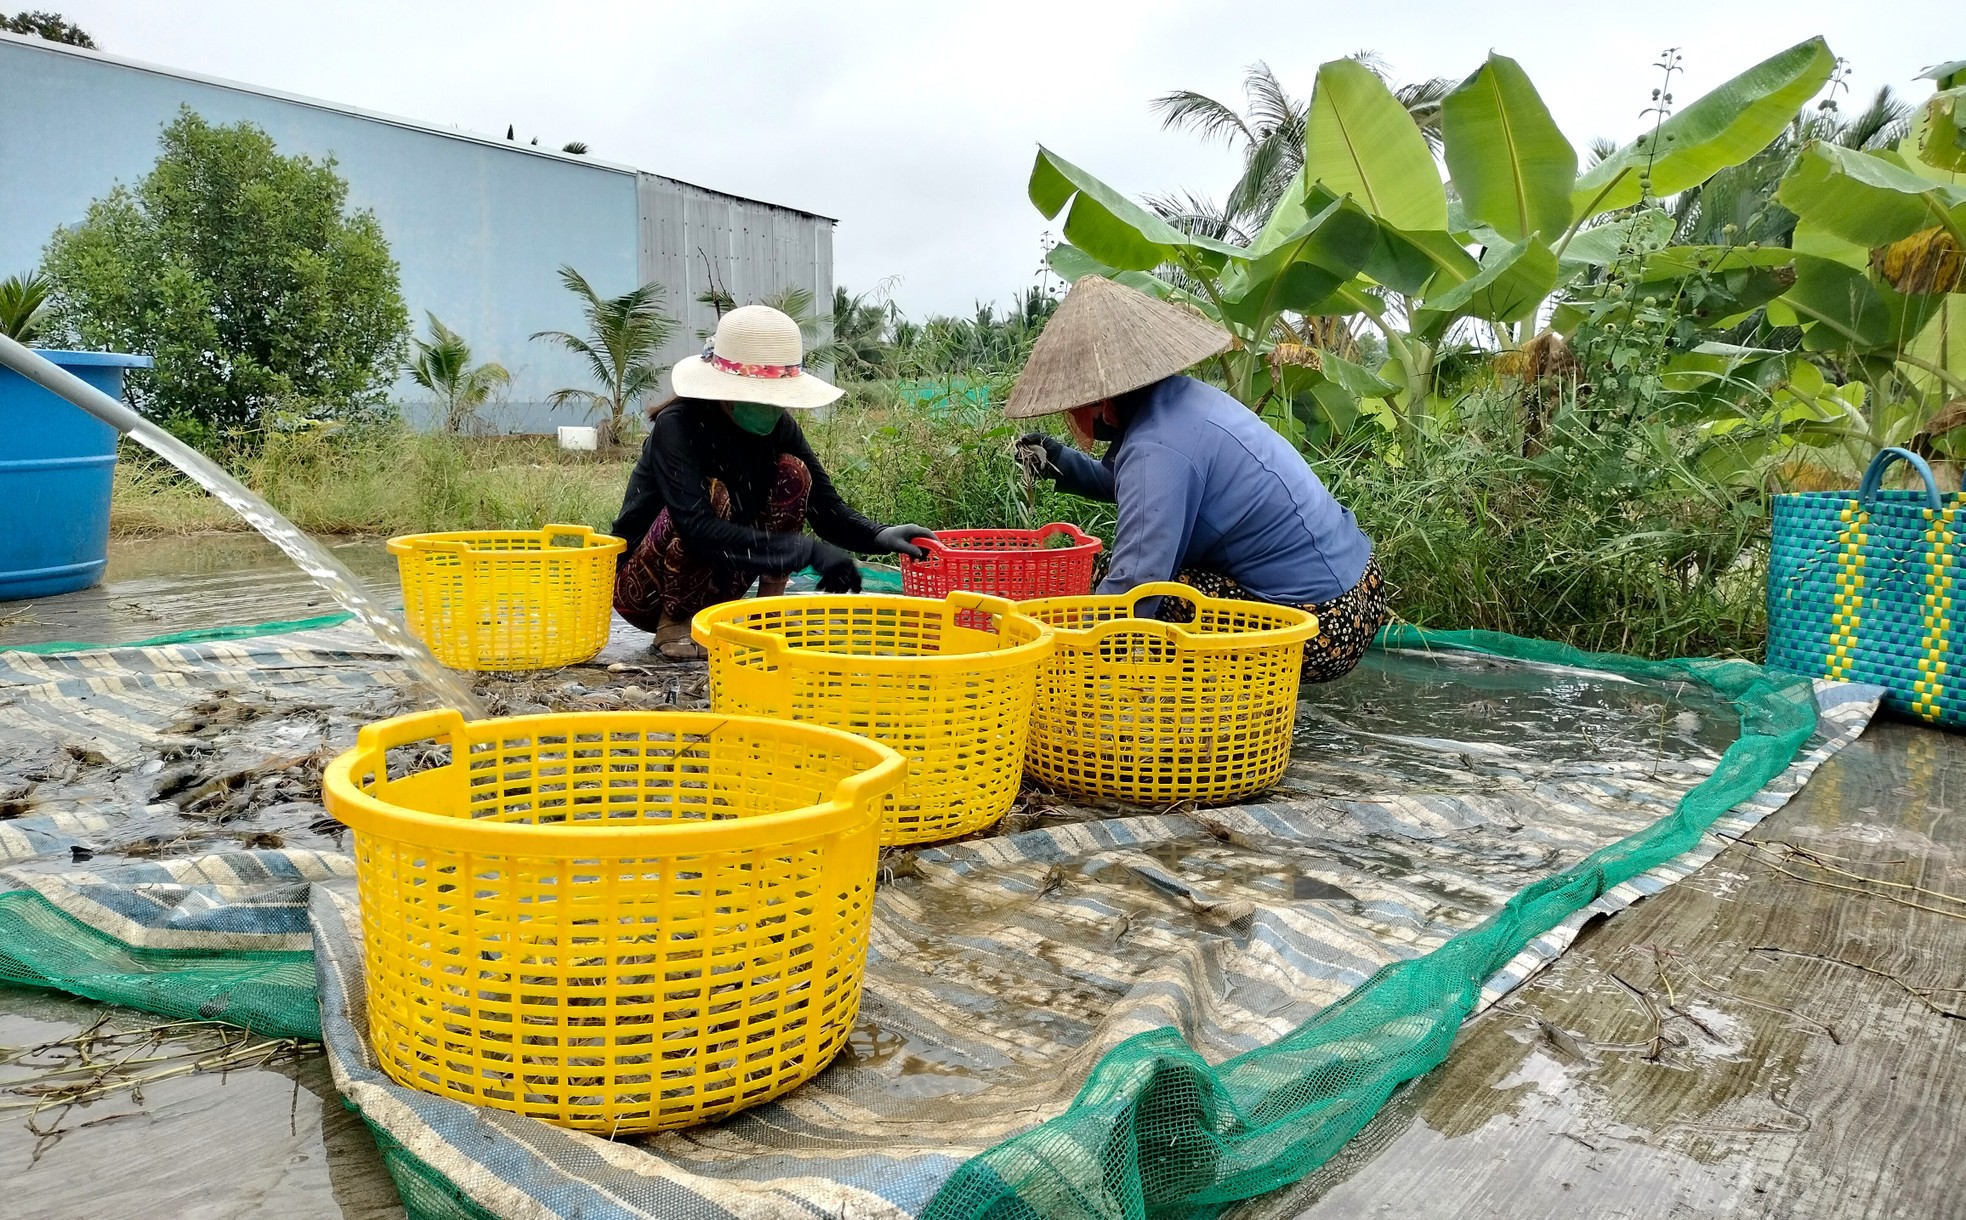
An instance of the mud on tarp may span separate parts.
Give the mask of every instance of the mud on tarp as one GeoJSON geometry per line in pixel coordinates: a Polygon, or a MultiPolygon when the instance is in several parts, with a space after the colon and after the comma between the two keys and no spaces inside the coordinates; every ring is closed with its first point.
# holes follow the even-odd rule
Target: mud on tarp
{"type": "MultiPolygon", "coordinates": [[[[0,851],[34,856],[0,873],[0,975],[167,1011],[275,1022],[311,942],[321,1025],[339,1087],[374,1129],[414,1216],[1196,1216],[1298,1177],[1337,1149],[1401,1081],[1442,1058],[1460,1021],[1559,953],[1591,911],[1611,911],[1675,879],[1772,809],[1869,720],[1875,691],[1775,677],[1743,662],[1641,663],[1504,638],[1394,636],[1347,680],[1307,691],[1290,772],[1266,799],[1222,810],[1094,810],[1029,798],[994,835],[895,857],[878,895],[865,1001],[849,1050],[813,1082],[776,1102],[702,1129],[616,1143],[403,1090],[377,1072],[366,1045],[358,927],[345,859],[298,832],[280,848],[217,853],[195,838],[153,860],[69,859],[80,839],[101,848],[124,819],[186,819],[154,809],[143,772],[184,738],[182,712],[217,688],[268,700],[254,731],[292,722],[292,648],[321,681],[400,685],[352,634],[313,631],[287,637],[0,660],[0,740],[9,752],[77,761],[74,718],[37,730],[41,701],[83,698],[120,751],[103,749],[89,809],[39,808],[0,827],[0,851]]],[[[352,737],[352,718],[319,721],[323,749],[352,737]]],[[[208,724],[191,735],[220,751],[252,751],[208,724]]],[[[249,802],[224,824],[242,830],[267,812],[249,802]]]]}

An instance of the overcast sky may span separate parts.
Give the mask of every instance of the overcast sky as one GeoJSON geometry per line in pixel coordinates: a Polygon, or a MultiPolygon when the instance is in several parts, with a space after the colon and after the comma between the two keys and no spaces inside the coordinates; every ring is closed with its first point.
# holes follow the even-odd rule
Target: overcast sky
{"type": "Polygon", "coordinates": [[[261,0],[36,0],[80,23],[110,53],[502,137],[507,125],[547,146],[582,139],[596,157],[837,218],[836,281],[858,291],[895,276],[894,297],[908,313],[966,311],[976,299],[1002,300],[1034,278],[1045,226],[1023,192],[1040,141],[1130,194],[1185,188],[1218,196],[1235,175],[1236,156],[1160,126],[1148,103],[1167,89],[1190,88],[1238,102],[1244,65],[1263,58],[1296,93],[1308,95],[1318,63],[1365,47],[1380,53],[1401,80],[1469,74],[1492,48],[1521,61],[1573,143],[1637,135],[1662,47],[1681,46],[1687,72],[1673,91],[1682,104],[1755,62],[1819,32],[1852,65],[1851,92],[1861,98],[1887,83],[1916,98],[1931,88],[1914,77],[1931,62],[1966,55],[1966,21],[1958,0],[1904,0],[1876,8],[1847,0],[1707,0],[1481,6],[1433,0],[1336,4],[1131,0],[1115,3],[916,3],[568,0],[540,3],[343,0],[302,4],[261,0]]]}

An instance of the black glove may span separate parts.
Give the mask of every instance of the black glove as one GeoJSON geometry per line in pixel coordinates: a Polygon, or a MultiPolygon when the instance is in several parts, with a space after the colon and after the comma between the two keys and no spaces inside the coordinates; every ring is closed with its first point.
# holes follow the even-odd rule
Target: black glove
{"type": "Polygon", "coordinates": [[[848,553],[820,539],[813,539],[808,565],[819,573],[818,590],[823,593],[859,593],[863,587],[859,567],[848,553]]]}
{"type": "Polygon", "coordinates": [[[937,539],[932,531],[918,525],[902,524],[886,527],[878,532],[875,538],[876,545],[891,553],[900,554],[919,561],[928,557],[927,551],[910,540],[918,538],[937,539]]]}
{"type": "Polygon", "coordinates": [[[1031,432],[1018,438],[1017,446],[1021,454],[1033,450],[1041,451],[1043,455],[1042,463],[1032,463],[1032,473],[1037,476],[1056,479],[1059,474],[1058,458],[1064,447],[1063,443],[1055,437],[1039,432],[1031,432]]]}

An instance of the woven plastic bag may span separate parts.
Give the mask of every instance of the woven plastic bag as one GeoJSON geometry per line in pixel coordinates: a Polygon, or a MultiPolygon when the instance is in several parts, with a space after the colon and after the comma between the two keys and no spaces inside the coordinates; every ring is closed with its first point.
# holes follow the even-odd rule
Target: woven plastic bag
{"type": "Polygon", "coordinates": [[[1774,499],[1767,593],[1768,666],[1799,674],[1885,686],[1885,707],[1934,724],[1966,727],[1966,641],[1955,618],[1953,592],[1962,575],[1958,539],[1962,495],[1940,493],[1929,465],[1917,455],[1900,448],[1886,448],[1870,462],[1858,492],[1832,491],[1782,495],[1774,499]],[[1923,479],[1923,490],[1882,490],[1882,478],[1893,461],[1904,461],[1923,479]]]}

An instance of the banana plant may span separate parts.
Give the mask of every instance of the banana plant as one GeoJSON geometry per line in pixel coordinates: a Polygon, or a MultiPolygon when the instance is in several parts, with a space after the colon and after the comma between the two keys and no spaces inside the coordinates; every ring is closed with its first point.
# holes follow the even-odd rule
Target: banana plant
{"type": "Polygon", "coordinates": [[[1806,147],[1776,192],[1776,200],[1796,214],[1794,286],[1767,308],[1771,324],[1800,326],[1805,358],[1826,361],[1847,379],[1867,386],[1868,409],[1833,411],[1796,432],[1796,440],[1812,444],[1840,443],[1850,437],[1898,444],[1925,433],[1925,426],[1952,401],[1966,400],[1966,339],[1961,333],[1966,243],[1966,183],[1959,172],[1945,168],[1950,140],[1930,136],[1936,108],[1928,107],[1906,145],[1920,152],[1912,158],[1895,151],[1864,152],[1818,142],[1806,147]]]}
{"type": "MultiPolygon", "coordinates": [[[[1829,78],[1835,60],[1821,39],[1811,39],[1770,58],[1682,109],[1580,175],[1576,154],[1519,63],[1495,53],[1442,101],[1441,135],[1454,198],[1423,138],[1383,81],[1354,60],[1335,60],[1320,67],[1305,127],[1305,168],[1247,247],[1188,235],[1047,150],[1041,150],[1030,183],[1031,200],[1048,219],[1064,214],[1066,244],[1053,251],[1052,265],[1067,280],[1096,269],[1166,298],[1184,300],[1228,326],[1238,341],[1220,369],[1231,391],[1266,414],[1278,400],[1333,424],[1364,401],[1381,403],[1405,453],[1418,453],[1421,418],[1435,408],[1436,361],[1449,332],[1462,322],[1485,326],[1506,347],[1528,340],[1565,287],[1622,258],[1653,252],[1663,213],[1645,201],[1693,186],[1764,149],[1829,78]],[[1379,332],[1388,360],[1366,380],[1324,360],[1286,359],[1295,319],[1322,315],[1379,332]],[[1616,226],[1591,224],[1621,209],[1616,226]]],[[[1786,271],[1757,261],[1737,268],[1739,302],[1773,295],[1786,271]]],[[[1647,263],[1662,284],[1710,274],[1692,261],[1647,263]]]]}

